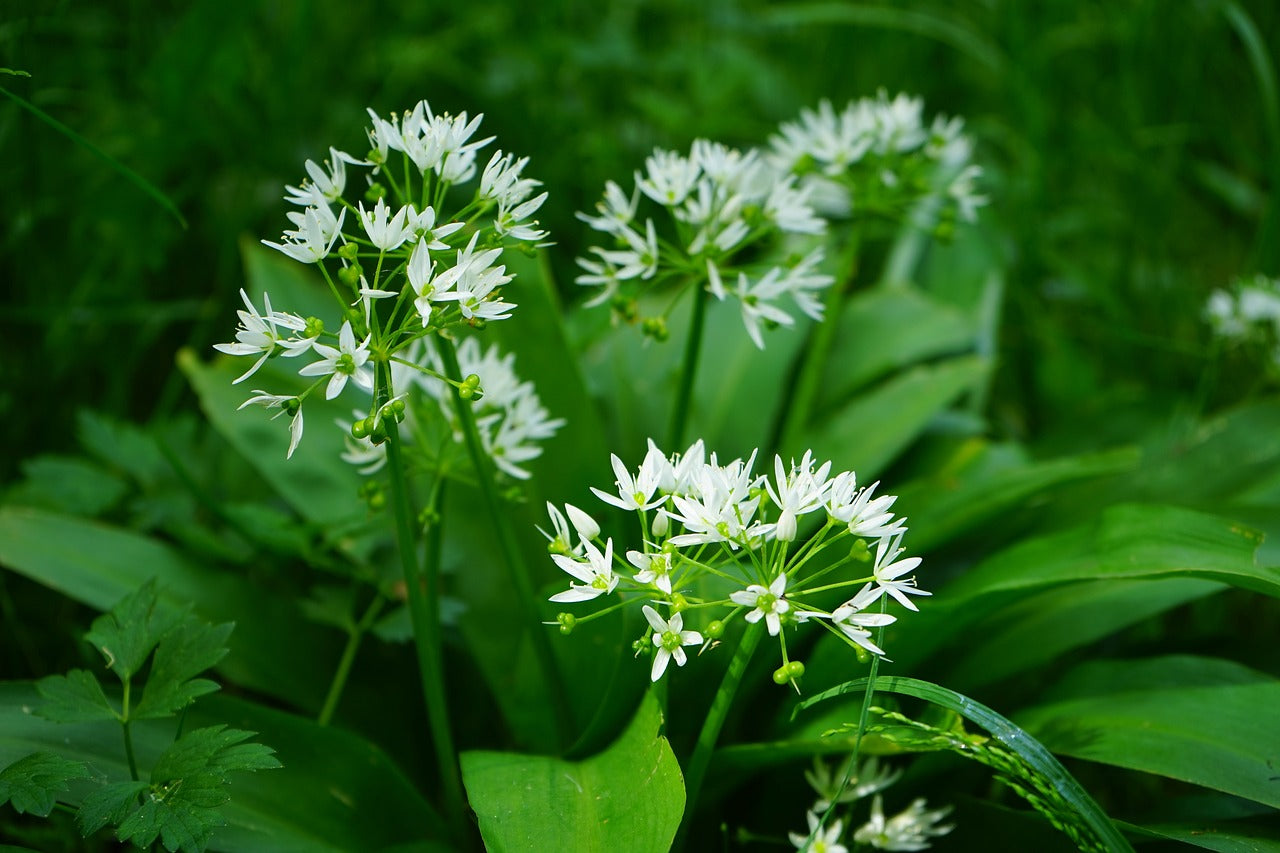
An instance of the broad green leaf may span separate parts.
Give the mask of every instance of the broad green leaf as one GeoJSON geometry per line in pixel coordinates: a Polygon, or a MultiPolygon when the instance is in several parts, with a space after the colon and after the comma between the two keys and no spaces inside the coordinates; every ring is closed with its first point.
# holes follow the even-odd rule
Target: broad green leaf
{"type": "Polygon", "coordinates": [[[128,491],[128,486],[121,478],[88,460],[77,457],[42,455],[24,461],[21,467],[25,480],[10,492],[8,500],[75,514],[96,515],[114,507],[128,491]]]}
{"type": "Polygon", "coordinates": [[[463,780],[488,850],[498,853],[503,851],[571,849],[582,851],[665,851],[670,847],[683,812],[685,797],[680,769],[666,739],[659,734],[663,717],[655,699],[648,693],[631,724],[613,745],[598,755],[581,762],[568,762],[552,758],[492,752],[467,752],[462,755],[463,780]]]}
{"type": "MultiPolygon", "coordinates": [[[[272,414],[258,406],[238,409],[250,395],[251,389],[231,383],[247,366],[226,355],[211,362],[203,361],[191,350],[181,350],[176,360],[193,388],[210,423],[288,504],[307,520],[323,527],[349,527],[364,519],[365,509],[357,497],[361,479],[355,467],[341,460],[345,451],[343,431],[334,424],[337,419],[351,421],[354,398],[326,401],[319,393],[308,397],[302,412],[306,428],[293,458],[286,458],[290,432],[288,416],[272,420],[272,414]]],[[[294,375],[299,365],[290,360],[270,361],[244,385],[269,389],[274,393],[300,393],[308,386],[305,378],[294,375]]]]}
{"type": "MultiPolygon", "coordinates": [[[[1017,544],[978,564],[949,585],[933,590],[934,594],[907,631],[891,636],[894,659],[907,668],[953,646],[954,638],[971,631],[990,615],[1002,613],[1016,601],[1068,584],[1181,578],[1220,583],[1280,596],[1280,570],[1258,566],[1254,560],[1259,534],[1231,521],[1185,509],[1156,506],[1119,506],[1106,509],[1091,523],[1017,544]]],[[[928,590],[927,563],[917,579],[928,590]]]]}
{"type": "Polygon", "coordinates": [[[44,702],[36,709],[39,715],[51,721],[68,723],[101,720],[119,720],[118,714],[106,697],[99,681],[90,671],[76,669],[62,675],[49,676],[37,682],[37,688],[44,702]]]}
{"type": "Polygon", "coordinates": [[[227,641],[232,653],[219,664],[219,672],[230,680],[302,707],[319,708],[341,649],[335,636],[304,619],[294,603],[251,584],[247,579],[197,563],[157,540],[95,522],[20,507],[0,506],[0,564],[84,604],[105,611],[151,578],[163,579],[159,594],[171,613],[193,604],[198,615],[213,622],[233,621],[241,627],[227,641]],[[271,654],[258,654],[260,649],[271,649],[271,654]]]}
{"type": "Polygon", "coordinates": [[[820,410],[829,410],[859,388],[896,370],[902,369],[924,360],[971,350],[976,332],[974,321],[955,307],[936,302],[927,295],[915,290],[879,287],[856,294],[848,300],[839,318],[839,326],[824,374],[818,402],[820,410]]]}
{"type": "MultiPolygon", "coordinates": [[[[1017,755],[1054,788],[1066,803],[1070,805],[1107,850],[1132,852],[1132,848],[1105,813],[1079,783],[1044,746],[1025,730],[984,705],[956,692],[932,683],[910,678],[883,676],[875,681],[876,691],[912,696],[932,703],[955,713],[984,729],[1003,746],[1017,755]]],[[[795,714],[820,703],[841,696],[864,693],[869,679],[861,678],[841,685],[808,698],[797,705],[795,714]]]]}
{"type": "Polygon", "coordinates": [[[50,752],[37,752],[19,760],[0,770],[0,806],[9,803],[19,814],[28,813],[40,816],[49,816],[60,794],[66,791],[68,782],[85,778],[91,774],[83,762],[69,760],[50,752]]]}
{"type": "Polygon", "coordinates": [[[189,731],[172,744],[157,760],[151,772],[152,785],[163,784],[203,773],[210,773],[223,777],[229,772],[280,768],[280,762],[273,757],[273,750],[264,744],[246,741],[255,736],[254,732],[228,728],[222,724],[189,731]]]}
{"type": "Polygon", "coordinates": [[[1086,581],[1045,590],[993,613],[969,632],[971,636],[956,664],[947,670],[947,684],[969,688],[992,683],[1036,666],[1169,609],[1227,589],[1223,584],[1191,578],[1169,578],[1157,580],[1120,580],[1086,581]]]}
{"type": "Polygon", "coordinates": [[[122,681],[126,681],[139,671],[158,642],[176,623],[178,614],[160,605],[156,588],[156,579],[152,577],[102,615],[95,619],[86,638],[106,659],[107,665],[122,681]]]}
{"type": "Polygon", "coordinates": [[[1021,725],[1052,749],[1065,755],[1167,776],[1280,808],[1280,792],[1270,760],[1280,753],[1280,727],[1275,724],[1275,709],[1280,708],[1280,680],[1215,659],[1175,656],[1143,661],[1100,661],[1084,665],[1069,678],[1078,688],[1060,691],[1058,699],[1018,714],[1021,725]]]}
{"type": "MultiPolygon", "coordinates": [[[[933,365],[919,366],[898,375],[861,395],[810,430],[806,443],[811,445],[818,457],[840,459],[842,465],[857,471],[861,479],[872,478],[881,471],[908,445],[923,432],[932,419],[983,378],[990,365],[986,358],[966,355],[933,365]]],[[[783,448],[793,452],[797,448],[783,448]]]]}
{"type": "Polygon", "coordinates": [[[1177,823],[1136,826],[1121,824],[1136,834],[1152,838],[1183,842],[1187,845],[1225,853],[1280,853],[1280,831],[1271,827],[1256,825],[1241,821],[1214,823],[1177,823]]]}
{"type": "MultiPolygon", "coordinates": [[[[325,853],[369,851],[446,836],[442,821],[398,767],[376,746],[357,735],[232,697],[217,695],[203,698],[187,712],[184,725],[191,728],[221,724],[259,732],[257,740],[271,747],[284,768],[267,773],[239,774],[231,778],[231,800],[222,808],[227,824],[215,831],[210,848],[231,853],[325,853]]],[[[36,751],[53,751],[70,760],[83,761],[111,782],[130,784],[118,723],[57,724],[36,717],[29,710],[40,701],[30,683],[0,683],[0,766],[36,751]]],[[[173,742],[173,725],[166,721],[141,721],[132,728],[140,767],[149,769],[173,742]]],[[[146,783],[139,783],[124,799],[133,800],[146,783]]]]}
{"type": "Polygon", "coordinates": [[[132,718],[141,719],[167,716],[189,705],[198,697],[219,690],[217,683],[194,677],[200,673],[211,668],[224,658],[228,651],[226,643],[234,628],[231,624],[211,625],[189,618],[166,634],[157,647],[146,681],[141,700],[131,713],[132,718]]]}
{"type": "Polygon", "coordinates": [[[897,490],[899,498],[894,511],[911,519],[910,547],[916,552],[926,552],[966,533],[983,531],[984,526],[1023,504],[1031,497],[1062,484],[1109,475],[1132,469],[1139,461],[1140,452],[1132,448],[1042,461],[1027,461],[1022,454],[1006,452],[1006,448],[974,438],[965,442],[955,451],[948,463],[929,476],[913,480],[897,490]]]}
{"type": "Polygon", "coordinates": [[[104,785],[87,794],[81,804],[75,819],[82,833],[87,836],[109,825],[119,825],[134,809],[138,808],[138,799],[148,788],[147,782],[121,781],[104,785]]]}

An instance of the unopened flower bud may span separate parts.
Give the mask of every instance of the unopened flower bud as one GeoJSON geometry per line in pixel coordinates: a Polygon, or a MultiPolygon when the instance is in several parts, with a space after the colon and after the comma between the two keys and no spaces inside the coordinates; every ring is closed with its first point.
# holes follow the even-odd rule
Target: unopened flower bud
{"type": "Polygon", "coordinates": [[[339,270],[338,276],[340,281],[349,287],[355,288],[359,285],[363,272],[361,267],[357,264],[352,264],[339,270]]]}
{"type": "Polygon", "coordinates": [[[689,608],[688,600],[681,594],[677,593],[672,596],[671,607],[672,613],[679,613],[689,608]]]}
{"type": "Polygon", "coordinates": [[[669,530],[669,517],[664,513],[660,511],[655,516],[651,525],[651,532],[655,538],[661,538],[666,536],[669,530]]]}
{"type": "Polygon", "coordinates": [[[715,620],[707,625],[703,633],[709,639],[713,640],[720,639],[723,635],[725,631],[725,624],[720,620],[715,620]]]}
{"type": "Polygon", "coordinates": [[[387,188],[383,185],[379,183],[372,183],[369,187],[364,196],[365,200],[372,202],[376,202],[377,200],[385,197],[387,193],[387,188]]]}
{"type": "Polygon", "coordinates": [[[351,434],[354,439],[361,440],[369,436],[370,426],[367,419],[361,419],[354,422],[351,427],[351,434]]]}
{"type": "Polygon", "coordinates": [[[789,662],[786,666],[788,673],[792,680],[802,677],[805,672],[805,665],[800,661],[794,660],[789,662]]]}
{"type": "Polygon", "coordinates": [[[303,332],[303,336],[307,338],[312,338],[317,337],[324,332],[324,323],[320,318],[314,317],[308,317],[303,332]]]}
{"type": "Polygon", "coordinates": [[[296,416],[301,406],[301,400],[296,397],[283,400],[281,404],[283,410],[290,416],[296,416]]]}
{"type": "Polygon", "coordinates": [[[565,504],[566,512],[570,521],[582,540],[592,540],[599,536],[600,528],[598,524],[592,517],[582,510],[571,504],[565,504]]]}
{"type": "Polygon", "coordinates": [[[559,630],[563,635],[567,635],[571,633],[576,624],[576,616],[570,613],[562,612],[557,615],[557,621],[560,626],[559,630]]]}
{"type": "Polygon", "coordinates": [[[338,249],[336,254],[341,258],[348,261],[354,261],[358,258],[359,246],[354,243],[345,243],[338,249]]]}

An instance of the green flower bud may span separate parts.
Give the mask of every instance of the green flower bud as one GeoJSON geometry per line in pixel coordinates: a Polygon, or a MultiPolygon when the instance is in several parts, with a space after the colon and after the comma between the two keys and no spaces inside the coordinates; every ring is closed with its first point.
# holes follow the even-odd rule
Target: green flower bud
{"type": "Polygon", "coordinates": [[[720,639],[723,635],[725,631],[725,626],[723,622],[719,620],[714,620],[706,626],[704,633],[706,637],[713,640],[720,639]]]}
{"type": "Polygon", "coordinates": [[[292,417],[296,415],[300,409],[301,405],[301,400],[295,397],[283,401],[281,405],[283,410],[292,417]]]}
{"type": "Polygon", "coordinates": [[[774,682],[779,685],[785,685],[792,679],[788,670],[788,666],[784,665],[773,672],[772,677],[774,682]]]}
{"type": "Polygon", "coordinates": [[[369,187],[364,196],[365,200],[371,202],[375,202],[379,199],[384,198],[387,194],[387,188],[383,185],[379,183],[372,183],[369,187]]]}
{"type": "Polygon", "coordinates": [[[368,504],[371,510],[377,511],[382,509],[386,506],[387,498],[385,492],[380,490],[368,496],[368,504]]]}
{"type": "Polygon", "coordinates": [[[308,317],[303,332],[303,336],[309,338],[317,337],[324,332],[324,323],[320,318],[314,317],[308,317]]]}
{"type": "Polygon", "coordinates": [[[860,664],[866,664],[870,662],[871,658],[871,653],[860,646],[855,646],[854,651],[857,659],[860,664]]]}
{"type": "Polygon", "coordinates": [[[341,282],[349,287],[354,288],[358,286],[363,273],[361,265],[353,264],[339,270],[338,277],[341,282]]]}
{"type": "Polygon", "coordinates": [[[359,248],[357,244],[353,243],[345,243],[338,249],[336,254],[341,258],[348,261],[355,261],[358,256],[359,248]]]}
{"type": "Polygon", "coordinates": [[[802,677],[805,672],[805,665],[801,662],[797,660],[793,660],[786,664],[786,669],[789,675],[792,680],[802,677]]]}
{"type": "Polygon", "coordinates": [[[370,425],[367,419],[362,419],[354,422],[351,427],[351,434],[354,439],[361,440],[369,436],[370,430],[370,425]]]}
{"type": "Polygon", "coordinates": [[[564,635],[570,634],[576,624],[576,616],[570,613],[562,612],[557,615],[557,621],[560,626],[560,633],[564,635]]]}

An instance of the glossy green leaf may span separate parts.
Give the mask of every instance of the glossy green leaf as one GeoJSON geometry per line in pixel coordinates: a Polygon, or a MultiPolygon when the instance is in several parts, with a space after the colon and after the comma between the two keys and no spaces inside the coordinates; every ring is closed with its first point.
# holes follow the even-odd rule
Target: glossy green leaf
{"type": "Polygon", "coordinates": [[[180,614],[170,608],[160,606],[156,586],[156,579],[152,577],[111,607],[109,611],[95,618],[85,639],[106,658],[107,667],[124,682],[140,671],[147,658],[165,634],[174,627],[180,614]]]}
{"type": "Polygon", "coordinates": [[[881,471],[907,446],[920,435],[933,419],[983,378],[990,365],[989,360],[975,356],[964,356],[933,365],[920,366],[902,373],[861,395],[812,429],[806,443],[811,444],[818,457],[840,459],[841,464],[857,471],[861,479],[872,478],[881,471]]]}
{"type": "Polygon", "coordinates": [[[215,691],[220,688],[215,682],[195,677],[220,662],[228,652],[226,643],[234,627],[230,624],[212,625],[189,618],[166,634],[157,647],[140,701],[131,712],[132,718],[141,719],[167,716],[191,704],[198,697],[215,691]]]}
{"type": "MultiPolygon", "coordinates": [[[[442,821],[391,759],[373,744],[357,735],[240,699],[219,695],[203,698],[187,712],[184,729],[221,725],[258,732],[255,741],[273,749],[283,768],[266,773],[236,774],[230,782],[231,800],[223,808],[226,824],[215,831],[209,849],[229,853],[359,853],[446,837],[442,821]]],[[[130,785],[118,723],[61,724],[43,720],[30,712],[40,699],[30,683],[0,683],[0,767],[36,751],[49,751],[89,765],[98,776],[113,784],[130,785]]],[[[174,727],[170,721],[141,721],[133,726],[135,748],[144,774],[173,743],[174,727]]],[[[78,803],[81,793],[67,801],[78,803]]]]}
{"type": "Polygon", "coordinates": [[[971,350],[975,335],[973,320],[955,307],[936,302],[927,295],[915,290],[880,287],[858,293],[847,301],[839,319],[839,326],[825,371],[818,400],[819,410],[829,409],[846,398],[857,389],[896,370],[905,368],[924,360],[971,350]]]}
{"type": "Polygon", "coordinates": [[[16,506],[0,506],[0,564],[84,604],[106,611],[151,578],[160,578],[159,594],[171,612],[192,604],[197,614],[214,622],[233,621],[239,626],[228,642],[232,653],[219,664],[219,672],[232,681],[303,707],[319,708],[340,651],[335,636],[304,619],[295,603],[256,587],[235,574],[198,564],[162,542],[102,524],[16,506]],[[258,654],[259,649],[271,649],[271,654],[258,654]]]}
{"type": "Polygon", "coordinates": [[[43,701],[37,708],[37,713],[44,718],[52,721],[65,723],[110,720],[119,720],[118,714],[107,698],[97,677],[87,670],[74,669],[63,675],[50,675],[37,682],[37,689],[43,701]]]}
{"type": "MultiPolygon", "coordinates": [[[[876,680],[876,690],[919,698],[954,712],[984,729],[1006,748],[1015,753],[1055,789],[1065,802],[1073,808],[1107,850],[1132,852],[1132,848],[1107,815],[1079,783],[1044,746],[1025,730],[984,705],[956,692],[932,683],[911,678],[883,676],[876,680]]],[[[820,703],[840,696],[865,693],[868,679],[862,677],[808,698],[797,705],[795,714],[820,703]]]]}
{"type": "Polygon", "coordinates": [[[651,694],[647,694],[636,716],[618,740],[605,751],[582,762],[568,762],[552,758],[492,752],[467,752],[462,755],[463,779],[488,850],[496,852],[528,850],[633,851],[667,851],[683,814],[685,798],[681,771],[665,737],[659,735],[663,715],[651,694]]]}
{"type": "Polygon", "coordinates": [[[1086,664],[1073,673],[1053,701],[1018,714],[1019,723],[1053,750],[1070,756],[1175,778],[1280,808],[1280,793],[1272,758],[1280,753],[1280,727],[1275,724],[1275,709],[1280,708],[1280,681],[1229,662],[1184,656],[1173,656],[1144,661],[1102,661],[1086,664]]]}
{"type": "Polygon", "coordinates": [[[1178,841],[1190,846],[1226,853],[1280,853],[1280,830],[1239,821],[1231,821],[1219,824],[1197,823],[1175,823],[1137,826],[1123,825],[1137,834],[1155,839],[1178,841]]]}

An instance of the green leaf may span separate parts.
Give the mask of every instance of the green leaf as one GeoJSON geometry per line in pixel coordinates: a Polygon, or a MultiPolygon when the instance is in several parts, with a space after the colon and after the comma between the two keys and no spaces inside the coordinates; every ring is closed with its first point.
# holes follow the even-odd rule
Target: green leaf
{"type": "Polygon", "coordinates": [[[809,442],[819,458],[840,458],[841,464],[857,471],[860,478],[873,477],[882,470],[912,441],[920,435],[932,419],[983,378],[991,365],[987,359],[976,356],[963,356],[932,365],[919,366],[896,376],[858,397],[810,431],[809,442]]]}
{"type": "MultiPolygon", "coordinates": [[[[230,784],[231,801],[221,807],[227,823],[215,832],[210,846],[225,853],[333,853],[352,850],[373,850],[445,836],[441,819],[399,767],[377,746],[356,734],[220,693],[203,699],[186,712],[184,725],[193,729],[221,724],[260,732],[259,739],[274,748],[284,768],[267,773],[236,774],[230,784]]],[[[87,762],[101,777],[128,785],[129,771],[124,758],[119,723],[56,724],[37,717],[29,709],[40,700],[30,683],[0,683],[0,766],[36,751],[54,751],[66,758],[87,762]]],[[[151,768],[173,743],[173,725],[167,721],[139,721],[132,729],[139,765],[151,768]]],[[[122,795],[134,801],[146,782],[122,795]]],[[[78,786],[73,786],[70,803],[78,801],[78,786]]]]}
{"type": "Polygon", "coordinates": [[[839,318],[839,327],[822,379],[819,410],[832,408],[859,388],[894,371],[909,367],[921,361],[972,349],[976,333],[974,321],[955,307],[937,302],[925,294],[911,289],[879,287],[856,294],[848,300],[839,318]]]}
{"type": "Polygon", "coordinates": [[[95,619],[85,638],[106,657],[108,668],[113,670],[124,683],[141,669],[147,658],[160,640],[177,622],[174,610],[160,607],[154,576],[118,603],[108,612],[95,619]]]}
{"type": "Polygon", "coordinates": [[[128,491],[128,486],[121,478],[88,460],[78,457],[43,455],[24,461],[21,467],[25,480],[8,496],[11,500],[81,515],[97,515],[115,506],[128,491]]]}
{"type": "Polygon", "coordinates": [[[40,696],[46,701],[35,710],[38,715],[53,722],[67,723],[107,720],[119,721],[119,716],[105,695],[99,681],[90,671],[76,669],[62,675],[49,676],[40,680],[36,686],[40,696]]]}
{"type": "Polygon", "coordinates": [[[1280,808],[1280,790],[1272,762],[1280,752],[1280,727],[1275,726],[1275,709],[1280,707],[1280,681],[1230,662],[1187,656],[1172,656],[1143,661],[1106,661],[1090,663],[1069,674],[1056,700],[1018,714],[1020,723],[1052,749],[1071,756],[1178,779],[1280,808]]]}
{"type": "Polygon", "coordinates": [[[262,743],[243,743],[257,733],[219,725],[189,731],[181,737],[160,756],[153,768],[151,776],[152,785],[162,785],[207,772],[224,779],[227,773],[237,771],[253,771],[278,768],[282,765],[274,756],[274,751],[262,743]]]}
{"type": "Polygon", "coordinates": [[[229,623],[215,626],[190,618],[167,633],[157,647],[141,699],[131,713],[132,718],[141,719],[167,716],[189,705],[198,697],[218,690],[219,686],[212,681],[194,678],[200,673],[216,665],[227,653],[226,642],[234,627],[229,623]]]}
{"type": "Polygon", "coordinates": [[[581,762],[568,762],[552,758],[491,752],[468,752],[461,755],[464,781],[487,848],[495,853],[503,851],[568,849],[584,851],[666,851],[670,846],[683,813],[685,798],[680,768],[665,738],[658,734],[663,716],[652,694],[647,694],[633,721],[615,743],[600,754],[581,762]]]}
{"type": "Polygon", "coordinates": [[[68,782],[90,777],[88,767],[82,762],[69,760],[49,752],[37,752],[19,760],[0,770],[0,806],[8,801],[19,814],[29,813],[40,816],[48,816],[56,803],[58,794],[66,791],[68,782]]]}
{"type": "Polygon", "coordinates": [[[22,507],[0,506],[0,564],[84,604],[104,611],[152,577],[163,577],[162,601],[176,616],[193,603],[198,615],[212,622],[233,621],[240,627],[228,641],[232,653],[218,665],[224,678],[300,707],[319,709],[341,648],[337,637],[304,619],[295,602],[263,589],[234,573],[205,566],[157,540],[103,524],[22,507]],[[259,654],[258,650],[270,648],[271,654],[259,654]]]}
{"type": "MultiPolygon", "coordinates": [[[[120,841],[128,841],[143,849],[149,848],[160,837],[164,848],[172,853],[180,850],[184,853],[203,853],[214,831],[223,821],[216,809],[195,805],[185,797],[175,795],[162,800],[147,798],[141,807],[127,816],[117,829],[116,836],[120,841]]],[[[188,789],[184,786],[177,789],[184,793],[188,789]]]]}
{"type": "Polygon", "coordinates": [[[87,836],[109,825],[118,825],[125,820],[130,812],[138,807],[140,797],[149,787],[145,782],[123,781],[108,784],[95,790],[84,798],[76,817],[76,822],[82,833],[87,836]]]}
{"type": "MultiPolygon", "coordinates": [[[[1132,852],[1132,848],[1105,813],[1077,781],[1046,748],[1026,731],[984,705],[956,692],[932,683],[910,678],[881,676],[876,681],[875,690],[917,697],[954,712],[984,729],[1006,748],[1020,757],[1072,807],[1106,850],[1132,852]]],[[[824,701],[853,693],[860,694],[866,690],[868,679],[862,678],[841,685],[808,698],[796,705],[795,714],[824,701]]]]}
{"type": "Polygon", "coordinates": [[[1241,821],[1229,821],[1216,824],[1200,823],[1176,823],[1136,826],[1123,824],[1126,828],[1141,836],[1182,842],[1187,845],[1225,853],[1280,853],[1280,832],[1271,827],[1256,825],[1241,821]]]}

